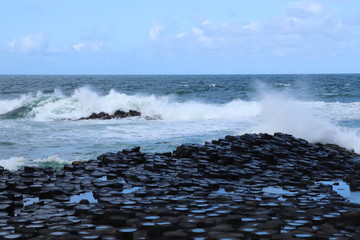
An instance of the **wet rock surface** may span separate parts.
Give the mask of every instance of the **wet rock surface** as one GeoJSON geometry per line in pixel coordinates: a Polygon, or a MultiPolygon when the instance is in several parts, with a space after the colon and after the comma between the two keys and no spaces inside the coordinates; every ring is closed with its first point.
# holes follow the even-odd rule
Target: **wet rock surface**
{"type": "Polygon", "coordinates": [[[121,118],[136,117],[141,116],[141,113],[137,111],[133,110],[130,110],[127,112],[121,110],[117,110],[114,114],[111,114],[103,112],[97,113],[93,113],[89,116],[80,118],[79,120],[83,120],[100,119],[104,119],[102,120],[111,119],[121,118]]]}
{"type": "Polygon", "coordinates": [[[360,239],[360,204],[349,202],[332,189],[332,185],[325,185],[320,181],[337,180],[347,181],[352,189],[359,190],[360,174],[359,156],[351,152],[333,145],[312,144],[285,134],[277,133],[273,135],[263,134],[248,134],[240,136],[230,136],[201,145],[193,144],[183,144],[171,153],[143,153],[139,147],[123,150],[116,153],[107,153],[86,162],[75,162],[71,165],[67,165],[60,171],[29,166],[14,172],[0,169],[0,239],[182,239],[360,239]]]}

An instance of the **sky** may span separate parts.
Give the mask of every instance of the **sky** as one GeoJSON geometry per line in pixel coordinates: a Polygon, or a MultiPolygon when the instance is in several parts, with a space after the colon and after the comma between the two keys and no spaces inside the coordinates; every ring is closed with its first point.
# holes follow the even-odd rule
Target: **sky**
{"type": "Polygon", "coordinates": [[[360,0],[354,0],[254,0],[250,1],[244,0],[137,0],[133,1],[117,0],[72,0],[0,0],[0,74],[285,74],[308,73],[360,73],[360,0]]]}

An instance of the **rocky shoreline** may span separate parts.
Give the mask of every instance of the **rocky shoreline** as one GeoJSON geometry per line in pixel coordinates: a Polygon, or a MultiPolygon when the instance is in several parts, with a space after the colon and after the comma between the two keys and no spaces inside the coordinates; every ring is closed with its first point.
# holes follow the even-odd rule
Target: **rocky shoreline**
{"type": "Polygon", "coordinates": [[[114,153],[107,153],[86,162],[74,162],[58,171],[48,168],[27,167],[13,172],[0,168],[0,239],[172,239],[334,239],[360,239],[360,205],[346,200],[323,181],[346,181],[352,190],[360,190],[360,161],[359,155],[334,145],[313,144],[286,134],[277,133],[273,135],[263,134],[247,134],[240,136],[230,136],[201,145],[193,144],[182,144],[174,152],[150,154],[141,152],[139,147],[114,153]]]}

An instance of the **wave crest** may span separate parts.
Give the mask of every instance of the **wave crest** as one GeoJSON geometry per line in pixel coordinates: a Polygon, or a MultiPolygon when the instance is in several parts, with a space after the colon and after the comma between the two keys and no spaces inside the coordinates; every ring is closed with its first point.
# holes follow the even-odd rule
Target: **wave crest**
{"type": "Polygon", "coordinates": [[[167,120],[185,120],[228,119],[240,119],[258,115],[260,110],[258,102],[247,102],[238,99],[224,104],[214,104],[195,101],[178,102],[167,96],[143,95],[129,95],[110,90],[108,94],[102,96],[86,86],[74,90],[72,96],[64,96],[58,89],[52,94],[44,94],[40,92],[35,96],[22,96],[18,99],[0,101],[0,115],[4,118],[14,119],[15,118],[29,118],[40,121],[74,120],[91,115],[92,113],[105,112],[113,115],[117,110],[127,111],[134,110],[141,112],[143,116],[148,116],[152,118],[159,118],[167,120]],[[6,105],[12,105],[5,108],[6,105]]]}
{"type": "Polygon", "coordinates": [[[8,159],[0,159],[0,166],[1,166],[8,170],[13,171],[14,171],[24,166],[28,165],[40,167],[46,168],[44,167],[50,167],[56,169],[61,169],[65,164],[69,164],[70,162],[60,158],[58,155],[52,155],[46,158],[28,159],[24,157],[12,157],[8,159]]]}

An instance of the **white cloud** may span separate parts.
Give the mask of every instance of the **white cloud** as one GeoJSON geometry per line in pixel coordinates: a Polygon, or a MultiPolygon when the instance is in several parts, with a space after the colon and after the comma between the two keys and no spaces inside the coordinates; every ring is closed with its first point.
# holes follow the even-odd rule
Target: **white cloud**
{"type": "Polygon", "coordinates": [[[87,46],[90,52],[95,52],[93,53],[100,52],[102,51],[104,47],[104,43],[100,41],[90,41],[92,42],[88,42],[87,46]]]}
{"type": "Polygon", "coordinates": [[[314,15],[318,15],[322,13],[323,11],[323,6],[321,3],[314,1],[298,1],[294,2],[288,3],[288,11],[287,9],[288,14],[301,18],[306,18],[314,15]]]}
{"type": "Polygon", "coordinates": [[[84,42],[80,42],[82,43],[74,44],[72,47],[73,49],[78,52],[83,48],[87,46],[86,45],[84,42]]]}
{"type": "Polygon", "coordinates": [[[149,39],[152,40],[156,40],[158,39],[160,34],[163,29],[164,28],[160,25],[155,25],[150,29],[149,34],[149,39]]]}
{"type": "Polygon", "coordinates": [[[36,34],[32,34],[10,40],[6,44],[8,51],[15,54],[16,53],[26,54],[39,53],[47,55],[48,54],[52,55],[57,54],[64,54],[73,52],[82,53],[102,53],[106,50],[104,41],[94,40],[87,40],[89,41],[84,40],[74,44],[65,46],[54,46],[48,47],[48,40],[46,36],[42,33],[38,33],[36,34]]]}
{"type": "Polygon", "coordinates": [[[11,51],[25,53],[41,51],[41,50],[45,50],[47,46],[47,40],[46,36],[42,33],[36,33],[38,34],[33,34],[24,36],[19,38],[16,38],[6,43],[8,47],[11,51]]]}
{"type": "Polygon", "coordinates": [[[212,42],[212,38],[207,36],[204,34],[204,30],[203,30],[199,28],[194,27],[192,30],[192,32],[193,34],[200,43],[207,44],[208,47],[212,42]]]}
{"type": "Polygon", "coordinates": [[[200,37],[204,35],[204,31],[202,29],[195,27],[193,28],[192,29],[192,33],[195,35],[200,36],[200,37]]]}
{"type": "Polygon", "coordinates": [[[160,25],[156,25],[151,28],[149,33],[149,37],[158,49],[161,48],[169,50],[178,51],[179,49],[191,51],[208,51],[217,54],[234,56],[235,54],[248,55],[268,55],[283,56],[303,54],[326,54],[335,49],[343,50],[356,42],[351,36],[351,29],[335,10],[330,8],[324,1],[314,0],[295,1],[286,4],[287,9],[282,15],[269,18],[264,21],[256,21],[252,19],[246,23],[240,23],[233,21],[226,21],[217,23],[209,19],[202,20],[197,24],[189,27],[185,30],[180,28],[178,31],[165,31],[160,25]],[[161,31],[161,39],[158,37],[161,31]]]}
{"type": "Polygon", "coordinates": [[[73,49],[77,52],[86,52],[97,53],[102,51],[104,47],[104,43],[100,41],[91,41],[87,42],[82,42],[72,45],[72,49],[73,49]]]}
{"type": "Polygon", "coordinates": [[[208,20],[206,20],[202,22],[203,27],[204,26],[212,24],[212,22],[208,20]]]}
{"type": "Polygon", "coordinates": [[[249,23],[242,26],[243,28],[247,30],[256,31],[260,29],[261,25],[259,22],[253,21],[249,23]]]}

